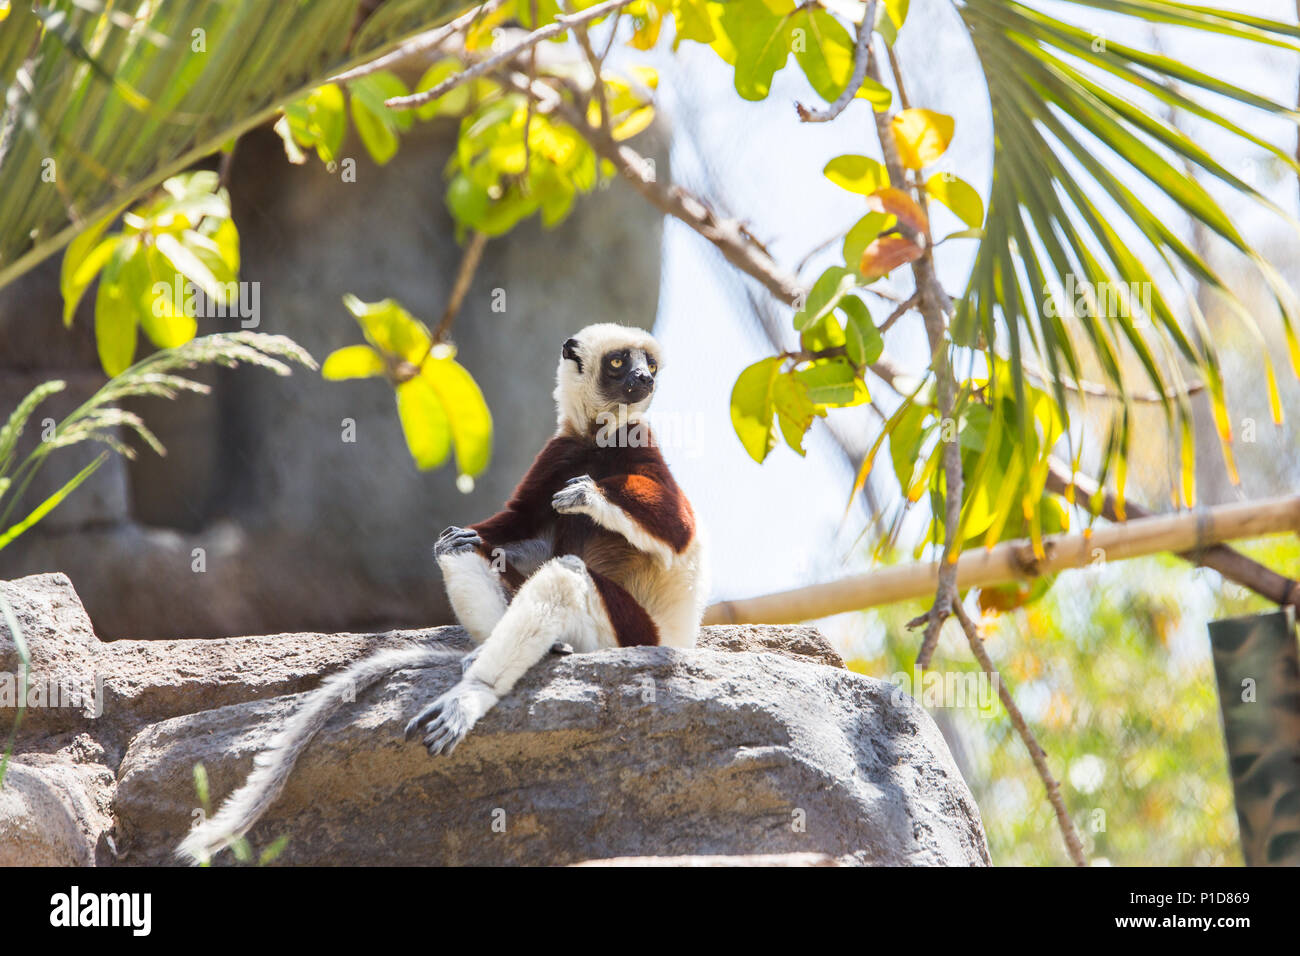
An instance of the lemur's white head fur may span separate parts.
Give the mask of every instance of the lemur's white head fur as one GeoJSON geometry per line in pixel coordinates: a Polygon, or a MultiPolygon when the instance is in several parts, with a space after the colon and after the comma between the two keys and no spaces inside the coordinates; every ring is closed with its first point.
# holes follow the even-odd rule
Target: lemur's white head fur
{"type": "Polygon", "coordinates": [[[653,397],[655,377],[662,367],[661,346],[649,333],[639,328],[609,323],[588,325],[564,343],[558,367],[554,395],[557,405],[559,429],[585,434],[605,423],[602,416],[619,415],[619,406],[626,406],[626,417],[621,420],[631,424],[642,419],[653,397]]]}

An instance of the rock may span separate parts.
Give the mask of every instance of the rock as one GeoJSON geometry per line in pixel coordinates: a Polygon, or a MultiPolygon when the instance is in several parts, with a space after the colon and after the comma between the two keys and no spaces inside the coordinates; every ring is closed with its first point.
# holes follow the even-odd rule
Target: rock
{"type": "MultiPolygon", "coordinates": [[[[776,863],[987,864],[988,854],[977,809],[934,724],[912,699],[885,683],[850,672],[813,627],[706,627],[697,649],[627,648],[546,660],[482,721],[452,758],[431,759],[417,744],[403,744],[400,731],[412,712],[459,677],[459,664],[401,672],[341,709],[302,756],[284,793],[249,837],[259,850],[284,833],[291,838],[279,861],[296,864],[559,864],[679,856],[681,865],[776,863]]],[[[42,575],[0,585],[30,644],[32,659],[58,674],[100,678],[101,713],[29,709],[0,802],[0,843],[12,859],[54,863],[164,864],[196,816],[195,764],[205,764],[215,805],[244,780],[255,754],[323,676],[381,647],[416,641],[465,650],[469,643],[459,627],[363,634],[287,634],[215,640],[99,643],[66,577],[42,575]]],[[[2,629],[0,654],[13,663],[12,638],[2,629]]]]}
{"type": "Polygon", "coordinates": [[[105,838],[112,829],[111,807],[114,784],[113,774],[103,765],[83,765],[64,759],[34,755],[8,764],[0,794],[0,866],[82,866],[95,864],[101,844],[108,850],[105,838]]]}
{"type": "Polygon", "coordinates": [[[621,867],[768,867],[836,866],[838,862],[826,854],[810,853],[791,853],[787,854],[759,854],[728,856],[717,855],[705,856],[621,857],[598,860],[589,860],[572,865],[584,867],[600,866],[621,867]]]}

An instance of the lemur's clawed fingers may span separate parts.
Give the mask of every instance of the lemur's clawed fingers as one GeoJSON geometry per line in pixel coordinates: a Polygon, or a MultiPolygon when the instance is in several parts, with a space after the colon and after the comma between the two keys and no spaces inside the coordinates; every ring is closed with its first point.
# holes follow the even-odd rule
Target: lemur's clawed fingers
{"type": "Polygon", "coordinates": [[[558,512],[566,514],[571,513],[579,513],[589,506],[599,494],[594,482],[588,474],[567,480],[561,489],[552,496],[552,507],[558,512]]]}
{"type": "Polygon", "coordinates": [[[483,681],[464,677],[459,683],[425,708],[407,724],[405,736],[408,741],[417,732],[422,732],[422,743],[432,757],[444,753],[450,755],[478,721],[498,700],[496,693],[483,681]]]}
{"type": "Polygon", "coordinates": [[[451,526],[442,532],[434,546],[434,552],[436,557],[462,553],[473,549],[482,544],[482,540],[475,530],[451,526]]]}

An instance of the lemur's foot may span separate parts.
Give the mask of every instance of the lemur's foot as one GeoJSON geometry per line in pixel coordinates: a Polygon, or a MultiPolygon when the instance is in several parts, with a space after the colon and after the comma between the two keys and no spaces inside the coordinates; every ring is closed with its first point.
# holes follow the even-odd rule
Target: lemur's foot
{"type": "Polygon", "coordinates": [[[447,528],[442,532],[434,546],[435,558],[459,554],[475,549],[482,544],[482,540],[475,530],[452,526],[447,528]]]}
{"type": "Polygon", "coordinates": [[[476,723],[498,700],[497,694],[484,681],[468,678],[463,679],[415,716],[406,726],[405,739],[409,740],[417,733],[422,734],[422,743],[432,757],[444,753],[450,756],[476,723]]]}
{"type": "Polygon", "coordinates": [[[599,498],[600,494],[592,478],[588,475],[583,475],[568,480],[562,488],[552,496],[552,505],[555,511],[564,514],[572,514],[581,513],[599,498]]]}
{"type": "Polygon", "coordinates": [[[550,649],[550,653],[563,656],[571,655],[575,652],[571,644],[561,641],[556,641],[550,649]]]}

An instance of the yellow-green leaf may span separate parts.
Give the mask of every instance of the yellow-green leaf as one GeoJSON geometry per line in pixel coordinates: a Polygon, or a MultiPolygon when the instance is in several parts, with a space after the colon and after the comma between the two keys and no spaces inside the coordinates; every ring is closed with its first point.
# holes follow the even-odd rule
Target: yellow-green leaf
{"type": "Polygon", "coordinates": [[[335,350],[325,360],[321,369],[322,377],[329,380],[341,380],[381,376],[385,374],[386,368],[383,358],[369,345],[354,345],[335,350]]]}
{"type": "Polygon", "coordinates": [[[408,448],[419,470],[435,469],[446,460],[451,448],[451,432],[445,410],[429,382],[418,376],[396,386],[396,396],[399,416],[408,448]]]}
{"type": "Polygon", "coordinates": [[[849,191],[863,195],[869,195],[890,184],[888,174],[883,164],[864,155],[846,154],[834,158],[827,163],[824,169],[824,175],[832,182],[849,191]]]}
{"type": "Polygon", "coordinates": [[[730,403],[730,409],[733,426],[745,450],[756,461],[761,463],[776,444],[773,429],[774,404],[773,387],[781,365],[780,357],[773,356],[759,361],[742,371],[733,387],[730,403]]]}
{"type": "Polygon", "coordinates": [[[95,331],[98,354],[105,373],[111,377],[121,373],[132,364],[136,343],[139,294],[128,282],[126,265],[135,251],[136,241],[132,240],[118,245],[103,271],[95,302],[95,331]]]}
{"type": "Polygon", "coordinates": [[[933,175],[924,183],[927,193],[954,213],[968,226],[975,230],[982,225],[984,217],[983,201],[976,190],[963,180],[949,173],[941,173],[933,175]]]}
{"type": "Polygon", "coordinates": [[[391,298],[372,303],[363,302],[354,295],[348,294],[343,297],[344,306],[356,317],[368,341],[380,351],[419,365],[430,352],[431,338],[428,330],[399,304],[391,298]]]}
{"type": "Polygon", "coordinates": [[[946,150],[951,141],[955,126],[954,117],[926,109],[914,108],[900,112],[891,120],[901,160],[906,168],[918,170],[938,160],[946,150]]]}
{"type": "Polygon", "coordinates": [[[421,375],[429,384],[441,402],[448,418],[454,443],[458,473],[475,478],[487,469],[491,456],[493,427],[490,411],[479,387],[469,372],[452,358],[431,356],[422,366],[421,375]]]}

